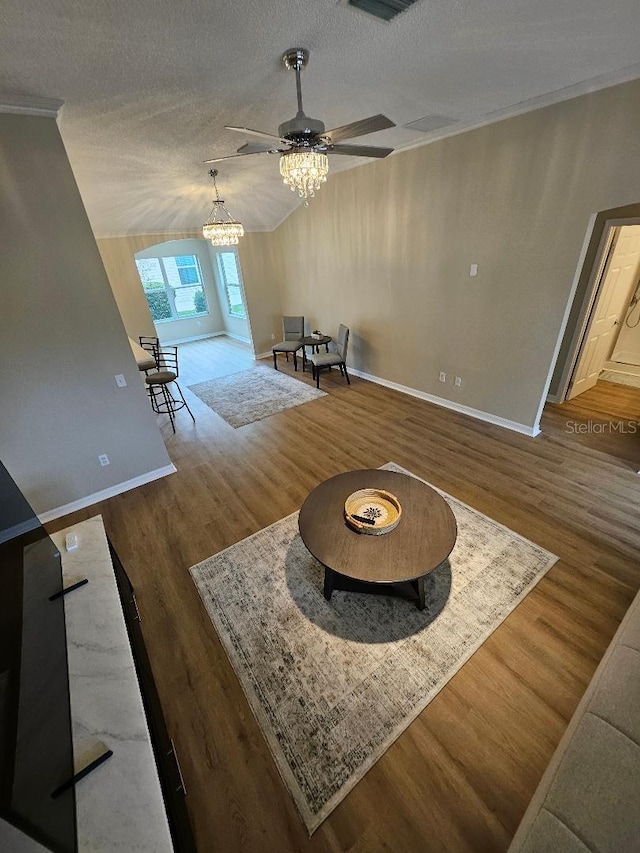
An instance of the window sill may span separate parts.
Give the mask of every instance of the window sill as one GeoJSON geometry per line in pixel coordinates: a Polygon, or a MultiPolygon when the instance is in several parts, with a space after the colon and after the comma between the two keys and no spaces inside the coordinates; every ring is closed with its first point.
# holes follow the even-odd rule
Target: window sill
{"type": "Polygon", "coordinates": [[[210,312],[205,312],[203,313],[195,314],[184,317],[178,318],[168,318],[154,320],[152,317],[153,324],[166,324],[178,322],[188,321],[205,317],[210,316],[210,312]]]}

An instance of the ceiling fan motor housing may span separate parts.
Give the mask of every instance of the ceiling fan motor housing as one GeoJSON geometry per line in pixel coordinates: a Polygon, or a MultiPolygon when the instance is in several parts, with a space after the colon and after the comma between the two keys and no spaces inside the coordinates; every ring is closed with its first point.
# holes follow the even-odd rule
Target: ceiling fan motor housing
{"type": "Polygon", "coordinates": [[[279,136],[300,144],[311,144],[318,141],[317,137],[325,132],[325,126],[323,122],[316,119],[310,118],[303,114],[299,114],[290,120],[280,124],[278,131],[279,136]]]}

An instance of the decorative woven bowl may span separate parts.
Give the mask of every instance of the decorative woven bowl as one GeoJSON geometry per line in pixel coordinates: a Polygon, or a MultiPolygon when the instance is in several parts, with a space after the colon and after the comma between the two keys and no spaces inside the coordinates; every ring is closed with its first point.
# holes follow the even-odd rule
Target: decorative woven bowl
{"type": "Polygon", "coordinates": [[[345,501],[345,518],[348,525],[360,533],[375,535],[381,535],[389,532],[397,526],[401,518],[402,510],[397,497],[385,490],[370,488],[365,488],[352,493],[345,501]]]}

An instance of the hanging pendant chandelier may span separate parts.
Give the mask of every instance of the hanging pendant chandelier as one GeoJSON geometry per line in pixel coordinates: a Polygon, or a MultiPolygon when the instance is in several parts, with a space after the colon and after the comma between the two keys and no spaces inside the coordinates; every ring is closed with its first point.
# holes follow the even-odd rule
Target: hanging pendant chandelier
{"type": "Polygon", "coordinates": [[[217,198],[213,202],[213,206],[206,222],[203,226],[203,236],[215,246],[222,246],[237,245],[240,237],[244,236],[244,229],[241,223],[234,219],[226,207],[224,201],[220,199],[216,181],[218,170],[214,169],[208,171],[213,180],[217,198]]]}
{"type": "Polygon", "coordinates": [[[279,165],[281,175],[285,184],[289,186],[292,191],[297,192],[299,196],[305,200],[305,206],[309,197],[313,197],[321,184],[326,181],[329,167],[329,162],[326,154],[312,150],[302,149],[281,154],[279,165]]]}

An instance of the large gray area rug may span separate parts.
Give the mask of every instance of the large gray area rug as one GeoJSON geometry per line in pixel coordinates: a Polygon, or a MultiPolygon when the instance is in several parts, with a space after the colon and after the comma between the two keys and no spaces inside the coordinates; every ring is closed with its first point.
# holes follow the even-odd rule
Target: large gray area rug
{"type": "MultiPolygon", "coordinates": [[[[429,575],[425,583],[427,606],[421,613],[410,600],[337,591],[328,603],[323,596],[323,568],[307,551],[298,534],[298,513],[294,513],[191,568],[190,573],[227,652],[278,767],[311,834],[410,723],[527,594],[558,558],[442,491],[458,523],[458,540],[449,559],[429,575]]],[[[392,462],[382,468],[411,474],[392,462]]]]}
{"type": "Polygon", "coordinates": [[[325,393],[301,381],[268,367],[260,366],[190,386],[189,389],[214,411],[235,428],[254,422],[326,395],[325,393]]]}

